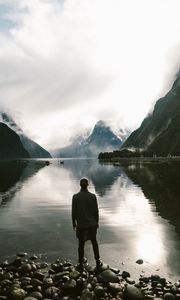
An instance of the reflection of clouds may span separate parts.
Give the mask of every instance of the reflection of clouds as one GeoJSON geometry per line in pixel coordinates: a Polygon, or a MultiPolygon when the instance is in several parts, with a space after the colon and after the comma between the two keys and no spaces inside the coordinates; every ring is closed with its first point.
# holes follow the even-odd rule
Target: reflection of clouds
{"type": "Polygon", "coordinates": [[[102,218],[102,222],[110,227],[114,232],[117,237],[120,236],[123,241],[128,247],[134,255],[152,263],[156,263],[165,258],[166,253],[163,247],[163,241],[164,237],[162,233],[162,226],[156,217],[148,200],[145,198],[141,189],[128,180],[128,179],[125,175],[118,178],[107,194],[105,199],[101,199],[101,207],[100,207],[102,218]],[[156,251],[153,250],[155,246],[156,251]]]}

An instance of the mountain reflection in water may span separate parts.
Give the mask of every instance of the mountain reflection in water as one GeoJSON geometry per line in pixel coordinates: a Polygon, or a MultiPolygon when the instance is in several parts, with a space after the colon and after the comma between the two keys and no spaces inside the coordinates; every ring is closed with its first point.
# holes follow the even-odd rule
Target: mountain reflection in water
{"type": "MultiPolygon", "coordinates": [[[[70,259],[74,264],[77,260],[77,241],[71,223],[71,203],[72,195],[80,190],[79,179],[84,176],[89,178],[89,190],[97,194],[100,214],[100,227],[98,233],[98,237],[102,259],[109,264],[122,270],[129,270],[133,277],[142,272],[151,273],[156,271],[170,278],[177,278],[180,274],[180,222],[178,217],[180,208],[179,201],[178,170],[179,166],[175,164],[156,164],[116,166],[109,164],[100,164],[97,160],[89,159],[66,159],[62,165],[56,160],[51,160],[51,164],[44,168],[37,162],[20,165],[11,165],[0,169],[0,199],[0,257],[13,256],[18,251],[41,254],[50,259],[55,259],[59,256],[63,259],[70,259]],[[139,266],[135,263],[138,258],[144,259],[144,264],[139,266]]],[[[95,264],[90,243],[86,244],[86,252],[89,262],[95,264]]]]}

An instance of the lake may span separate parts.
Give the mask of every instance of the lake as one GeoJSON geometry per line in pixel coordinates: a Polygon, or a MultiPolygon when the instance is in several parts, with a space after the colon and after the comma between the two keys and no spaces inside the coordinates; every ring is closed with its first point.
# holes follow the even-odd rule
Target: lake
{"type": "MultiPolygon", "coordinates": [[[[37,255],[45,261],[54,261],[59,257],[63,260],[69,260],[73,263],[77,263],[77,240],[71,224],[71,207],[72,195],[80,190],[79,179],[84,176],[89,178],[89,190],[97,195],[100,217],[100,227],[98,231],[98,238],[101,256],[103,261],[113,267],[119,267],[121,271],[126,270],[130,272],[133,278],[138,278],[140,274],[147,275],[156,273],[173,281],[180,278],[180,202],[179,163],[152,163],[118,166],[106,163],[101,163],[95,159],[65,159],[64,164],[60,164],[60,160],[51,159],[49,166],[45,166],[39,161],[0,163],[0,261],[7,258],[11,259],[17,252],[22,251],[37,255]],[[139,259],[143,259],[144,263],[140,266],[135,262],[139,259]]],[[[86,256],[90,264],[94,265],[93,254],[91,244],[87,241],[85,249],[86,256]]]]}

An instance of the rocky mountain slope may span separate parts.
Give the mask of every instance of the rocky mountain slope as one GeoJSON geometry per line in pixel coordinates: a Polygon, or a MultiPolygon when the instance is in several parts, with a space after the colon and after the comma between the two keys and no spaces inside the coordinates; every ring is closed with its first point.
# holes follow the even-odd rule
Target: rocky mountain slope
{"type": "Polygon", "coordinates": [[[53,155],[55,157],[97,157],[99,153],[99,152],[106,151],[111,151],[115,149],[119,149],[122,143],[122,141],[118,136],[113,133],[110,127],[106,125],[104,121],[98,121],[94,127],[92,131],[89,136],[83,139],[78,139],[75,141],[70,145],[66,147],[56,150],[53,155]]]}
{"type": "Polygon", "coordinates": [[[123,144],[120,148],[136,148],[151,151],[155,154],[159,156],[176,155],[180,155],[180,73],[179,73],[170,91],[163,97],[158,100],[155,105],[152,114],[148,115],[143,121],[140,127],[132,133],[129,137],[123,144]]]}
{"type": "Polygon", "coordinates": [[[29,154],[23,146],[18,135],[4,123],[0,122],[0,159],[20,158],[28,158],[30,157],[29,154]]]}
{"type": "Polygon", "coordinates": [[[15,132],[18,134],[23,145],[26,150],[31,158],[51,158],[51,154],[38,144],[29,138],[24,134],[22,130],[14,121],[9,115],[3,112],[0,112],[0,121],[4,123],[9,127],[15,132]]]}

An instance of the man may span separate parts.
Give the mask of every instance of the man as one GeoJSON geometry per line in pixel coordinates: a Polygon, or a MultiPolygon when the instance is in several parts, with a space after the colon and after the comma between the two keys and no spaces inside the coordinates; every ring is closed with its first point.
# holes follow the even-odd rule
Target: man
{"type": "Polygon", "coordinates": [[[79,241],[78,252],[79,259],[79,263],[82,267],[85,261],[84,254],[84,249],[85,241],[89,239],[92,243],[94,255],[96,262],[96,266],[98,267],[102,265],[102,263],[100,259],[98,243],[97,242],[96,237],[99,219],[98,206],[97,202],[96,195],[89,192],[87,186],[88,188],[88,178],[81,178],[80,183],[81,189],[79,193],[75,194],[72,199],[72,217],[73,229],[76,230],[76,235],[79,241]]]}

